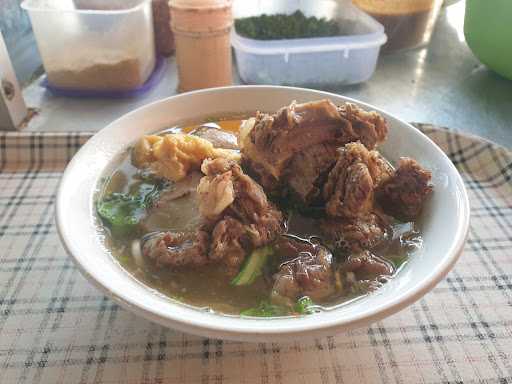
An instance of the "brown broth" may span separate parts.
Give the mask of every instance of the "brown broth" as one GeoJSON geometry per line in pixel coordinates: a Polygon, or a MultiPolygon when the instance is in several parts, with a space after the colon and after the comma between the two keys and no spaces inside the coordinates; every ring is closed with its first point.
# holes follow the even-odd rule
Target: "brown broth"
{"type": "MultiPolygon", "coordinates": [[[[201,309],[214,311],[220,313],[238,315],[242,310],[257,306],[263,300],[268,299],[271,292],[270,275],[260,277],[250,286],[230,286],[230,279],[226,277],[222,267],[213,265],[201,268],[186,268],[175,270],[164,268],[157,268],[147,261],[142,265],[137,265],[131,251],[131,244],[134,239],[154,230],[154,226],[171,229],[178,231],[194,229],[180,221],[175,219],[178,215],[191,209],[196,202],[189,196],[175,200],[176,206],[170,208],[169,212],[156,218],[157,223],[151,228],[142,224],[140,231],[135,236],[114,238],[106,229],[105,234],[105,244],[123,267],[138,280],[166,296],[201,309]]],[[[395,273],[405,264],[411,253],[421,247],[420,231],[414,223],[396,223],[394,227],[394,238],[372,251],[376,256],[393,265],[395,273]]],[[[115,192],[127,192],[141,181],[134,177],[138,171],[130,162],[130,157],[128,153],[120,160],[119,165],[108,179],[103,189],[103,194],[115,192]]],[[[288,222],[288,233],[306,240],[313,236],[323,242],[317,221],[294,213],[288,222]]],[[[328,310],[368,294],[363,281],[361,291],[339,294],[333,296],[321,303],[317,303],[320,310],[328,310]]],[[[214,124],[226,131],[236,133],[244,120],[238,119],[228,119],[207,123],[214,124]]],[[[190,132],[201,124],[170,128],[162,132],[190,132]]]]}

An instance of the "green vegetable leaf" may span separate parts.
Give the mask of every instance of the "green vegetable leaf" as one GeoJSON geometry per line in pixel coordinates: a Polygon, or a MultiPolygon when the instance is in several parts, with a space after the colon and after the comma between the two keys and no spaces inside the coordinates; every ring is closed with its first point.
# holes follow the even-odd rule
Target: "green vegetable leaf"
{"type": "Polygon", "coordinates": [[[265,317],[271,317],[288,315],[289,311],[285,308],[280,306],[273,305],[268,300],[264,300],[256,307],[247,309],[240,312],[241,317],[242,316],[265,317]]]}
{"type": "Polygon", "coordinates": [[[258,16],[243,18],[235,20],[235,28],[238,34],[252,39],[265,40],[287,39],[302,38],[336,36],[341,34],[340,28],[338,24],[335,20],[328,20],[324,18],[311,17],[307,17],[299,10],[290,15],[282,14],[267,15],[265,14],[258,16]]]}
{"type": "Polygon", "coordinates": [[[405,254],[407,255],[401,255],[393,256],[389,257],[389,258],[397,270],[398,269],[404,264],[404,263],[408,261],[409,257],[409,255],[405,254]]]}
{"type": "Polygon", "coordinates": [[[302,314],[310,314],[315,312],[314,308],[312,307],[315,305],[311,298],[307,296],[303,296],[305,297],[300,298],[294,306],[294,309],[297,313],[302,314]]]}
{"type": "Polygon", "coordinates": [[[161,187],[157,184],[153,184],[142,182],[134,185],[131,189],[130,194],[138,199],[141,199],[146,207],[150,207],[153,203],[158,197],[161,187]]]}
{"type": "Polygon", "coordinates": [[[133,185],[130,189],[130,193],[112,193],[106,196],[97,203],[97,212],[107,226],[109,226],[115,236],[126,236],[131,234],[137,229],[140,222],[145,216],[148,209],[158,197],[160,189],[159,184],[152,184],[141,182],[133,185]]]}
{"type": "Polygon", "coordinates": [[[242,316],[265,317],[286,316],[294,313],[297,314],[311,314],[316,312],[314,307],[315,305],[311,298],[307,296],[303,296],[305,297],[300,298],[293,307],[282,305],[278,305],[274,304],[267,300],[263,300],[258,306],[241,311],[240,314],[242,316]]]}
{"type": "Polygon", "coordinates": [[[106,198],[98,203],[97,208],[98,213],[104,221],[112,230],[114,234],[120,236],[127,235],[135,230],[145,213],[145,207],[142,200],[126,194],[113,193],[106,198]]]}

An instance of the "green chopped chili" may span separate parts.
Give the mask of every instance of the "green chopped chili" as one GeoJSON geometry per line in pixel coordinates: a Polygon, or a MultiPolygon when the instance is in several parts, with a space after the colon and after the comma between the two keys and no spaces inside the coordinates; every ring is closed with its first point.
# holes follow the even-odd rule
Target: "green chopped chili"
{"type": "Polygon", "coordinates": [[[248,17],[235,20],[235,29],[239,35],[250,38],[260,40],[294,39],[299,38],[324,37],[335,36],[340,35],[340,29],[338,23],[334,20],[328,20],[324,18],[318,18],[313,16],[307,17],[299,10],[290,15],[282,14],[277,14],[271,15],[263,14],[259,16],[248,17]]]}

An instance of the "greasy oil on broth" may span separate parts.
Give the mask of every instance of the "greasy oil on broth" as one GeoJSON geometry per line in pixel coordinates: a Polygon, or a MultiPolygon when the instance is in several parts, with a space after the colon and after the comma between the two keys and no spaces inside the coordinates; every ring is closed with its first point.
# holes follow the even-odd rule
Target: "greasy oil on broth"
{"type": "MultiPolygon", "coordinates": [[[[267,299],[272,287],[268,278],[260,276],[252,285],[232,287],[222,267],[213,265],[203,268],[184,268],[174,271],[169,268],[157,268],[146,261],[142,267],[137,265],[131,251],[131,242],[148,232],[143,229],[129,237],[113,237],[105,228],[105,244],[122,266],[136,278],[150,287],[167,296],[182,302],[196,307],[221,313],[238,315],[241,310],[258,306],[261,301],[267,299]]],[[[379,248],[373,250],[375,255],[394,266],[395,273],[405,264],[411,252],[415,251],[421,247],[421,237],[418,229],[414,223],[396,224],[393,231],[405,235],[395,237],[379,248]]],[[[132,178],[138,170],[130,163],[130,154],[126,153],[104,187],[103,194],[114,192],[127,192],[140,182],[132,178]]],[[[294,214],[288,223],[288,233],[307,239],[311,236],[322,237],[314,220],[294,214]]],[[[227,119],[168,129],[161,132],[188,133],[201,125],[215,124],[223,130],[237,134],[244,119],[227,119]]],[[[339,295],[325,301],[320,309],[329,310],[356,298],[364,296],[367,292],[353,292],[340,297],[339,295]]],[[[191,200],[184,200],[162,220],[161,226],[172,229],[179,212],[190,208],[196,202],[191,200]]]]}
{"type": "Polygon", "coordinates": [[[241,126],[244,121],[243,119],[225,119],[219,120],[211,121],[199,124],[189,125],[180,128],[181,131],[185,133],[189,133],[198,127],[202,125],[208,125],[212,124],[226,131],[231,133],[238,134],[241,126]]]}

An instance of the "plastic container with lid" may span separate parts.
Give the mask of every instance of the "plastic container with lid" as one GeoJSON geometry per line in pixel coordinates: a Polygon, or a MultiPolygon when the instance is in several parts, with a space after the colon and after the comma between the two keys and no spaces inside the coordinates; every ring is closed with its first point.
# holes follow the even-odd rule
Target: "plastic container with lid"
{"type": "Polygon", "coordinates": [[[370,78],[376,67],[380,46],[387,41],[383,26],[346,0],[264,0],[254,1],[249,4],[242,0],[234,2],[234,14],[236,18],[255,16],[262,14],[291,14],[300,9],[306,16],[314,16],[338,21],[342,34],[341,36],[274,40],[258,40],[242,37],[233,30],[232,35],[232,44],[234,48],[239,75],[246,84],[270,84],[306,86],[320,88],[329,88],[334,86],[364,82],[370,78]]]}
{"type": "Polygon", "coordinates": [[[355,4],[384,25],[385,31],[388,37],[388,42],[382,49],[386,51],[393,51],[418,47],[427,44],[430,40],[443,0],[352,0],[355,4]]]}
{"type": "Polygon", "coordinates": [[[142,86],[152,73],[155,65],[155,55],[151,0],[25,0],[21,5],[29,14],[49,85],[57,89],[66,89],[90,91],[128,91],[142,86]]]}
{"type": "Polygon", "coordinates": [[[230,41],[230,32],[233,22],[231,0],[170,0],[171,14],[171,25],[175,38],[179,83],[179,90],[184,91],[221,86],[232,85],[232,63],[230,41]]]}

